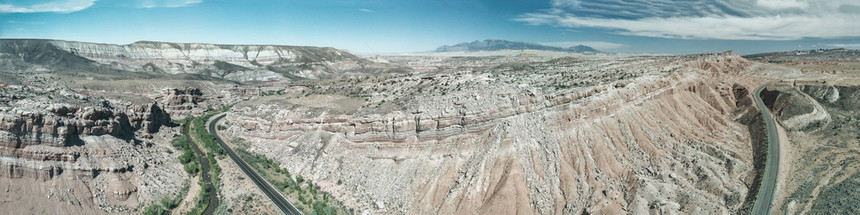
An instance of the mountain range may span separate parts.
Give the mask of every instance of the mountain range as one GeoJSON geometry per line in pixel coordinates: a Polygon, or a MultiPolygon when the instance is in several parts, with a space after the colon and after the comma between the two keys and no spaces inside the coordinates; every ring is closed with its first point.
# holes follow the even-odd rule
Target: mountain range
{"type": "Polygon", "coordinates": [[[374,74],[407,71],[395,65],[374,62],[339,49],[324,47],[268,45],[227,45],[196,43],[178,43],[143,41],[122,45],[53,40],[25,39],[0,39],[0,68],[16,68],[23,71],[33,66],[67,72],[96,72],[103,75],[109,71],[124,75],[162,76],[167,75],[190,75],[223,79],[241,82],[249,82],[312,79],[374,74]]]}

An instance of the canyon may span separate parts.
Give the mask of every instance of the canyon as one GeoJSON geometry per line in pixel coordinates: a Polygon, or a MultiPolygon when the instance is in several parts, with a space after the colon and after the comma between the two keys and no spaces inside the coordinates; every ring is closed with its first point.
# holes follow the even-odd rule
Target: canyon
{"type": "MultiPolygon", "coordinates": [[[[185,172],[171,141],[181,135],[180,121],[229,106],[224,119],[217,121],[218,134],[235,148],[269,159],[301,186],[315,186],[357,214],[726,214],[749,213],[760,182],[766,144],[760,112],[753,101],[752,91],[765,83],[778,82],[762,95],[795,148],[800,139],[812,141],[833,134],[822,129],[844,122],[855,123],[856,90],[845,77],[853,74],[790,69],[792,65],[774,63],[729,52],[679,56],[537,51],[467,55],[436,53],[431,56],[400,55],[361,57],[339,49],[321,47],[147,42],[118,45],[49,40],[4,40],[0,41],[0,187],[4,209],[19,204],[12,213],[135,213],[165,198],[178,196],[198,177],[185,172]]],[[[269,213],[277,210],[224,156],[214,158],[223,170],[218,186],[225,199],[217,211],[237,213],[269,213]]],[[[775,207],[814,213],[823,204],[797,197],[808,192],[835,192],[825,183],[808,191],[796,187],[809,187],[807,179],[792,175],[777,192],[775,207]]],[[[823,173],[789,157],[787,173],[805,171],[818,178],[823,173]]],[[[831,180],[853,187],[852,173],[825,176],[831,180]]],[[[852,160],[856,141],[841,145],[846,162],[852,160]]],[[[838,138],[851,138],[853,127],[840,127],[838,138]]],[[[787,150],[796,158],[806,152],[787,150]]],[[[190,197],[181,204],[194,204],[190,197]]]]}

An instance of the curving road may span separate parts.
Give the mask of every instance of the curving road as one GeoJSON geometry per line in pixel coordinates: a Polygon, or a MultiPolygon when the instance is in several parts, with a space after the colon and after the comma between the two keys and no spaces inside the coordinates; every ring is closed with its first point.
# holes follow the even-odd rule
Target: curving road
{"type": "Polygon", "coordinates": [[[774,192],[777,181],[779,166],[779,159],[780,153],[778,132],[776,127],[776,123],[771,113],[762,100],[760,94],[763,89],[770,85],[770,82],[757,88],[754,93],[754,99],[757,106],[761,111],[767,130],[767,154],[764,174],[756,198],[751,214],[756,215],[761,215],[770,214],[770,211],[774,197],[774,192]]]}
{"type": "Polygon", "coordinates": [[[209,198],[209,202],[206,208],[201,214],[204,215],[212,215],[217,208],[219,204],[219,199],[216,192],[209,173],[210,169],[209,161],[205,154],[200,150],[196,143],[188,136],[189,130],[188,124],[192,122],[188,122],[183,124],[182,132],[184,136],[189,143],[191,149],[196,155],[201,166],[201,176],[205,184],[205,189],[208,191],[207,194],[209,198]]]}
{"type": "Polygon", "coordinates": [[[223,118],[227,114],[220,114],[211,121],[208,127],[208,131],[214,135],[218,144],[223,148],[228,155],[253,182],[272,200],[274,204],[282,210],[285,214],[292,215],[301,215],[301,213],[290,203],[275,189],[270,185],[261,177],[243,160],[228,146],[226,145],[216,133],[216,123],[223,118]]]}

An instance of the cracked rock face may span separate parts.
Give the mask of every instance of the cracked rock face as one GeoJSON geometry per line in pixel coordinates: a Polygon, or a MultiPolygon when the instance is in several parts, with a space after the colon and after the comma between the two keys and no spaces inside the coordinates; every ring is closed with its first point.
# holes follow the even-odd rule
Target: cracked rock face
{"type": "MultiPolygon", "coordinates": [[[[69,92],[57,96],[56,100],[45,100],[40,91],[45,89],[14,86],[4,88],[1,94],[13,100],[0,107],[0,177],[4,178],[0,186],[15,194],[3,201],[7,203],[33,205],[53,205],[47,209],[78,213],[129,212],[144,203],[158,200],[168,190],[177,190],[183,181],[178,180],[184,173],[171,157],[162,155],[158,148],[146,147],[152,144],[152,135],[158,135],[170,122],[170,116],[154,102],[139,104],[106,101],[91,101],[86,96],[69,92]]],[[[54,213],[35,208],[20,208],[9,212],[18,213],[54,213]]]]}
{"type": "Polygon", "coordinates": [[[114,108],[98,107],[83,107],[76,105],[24,101],[16,103],[14,107],[2,107],[0,118],[0,132],[3,136],[0,140],[5,147],[20,148],[32,145],[44,145],[58,147],[71,146],[80,144],[80,136],[89,135],[94,136],[109,135],[121,138],[129,138],[130,132],[141,129],[146,132],[151,133],[157,132],[160,127],[169,122],[169,116],[154,103],[127,107],[127,111],[120,111],[114,108]]]}
{"type": "Polygon", "coordinates": [[[199,88],[187,88],[181,89],[171,88],[163,90],[162,94],[155,98],[158,101],[162,103],[168,113],[176,119],[181,119],[188,116],[193,116],[200,115],[204,110],[199,105],[205,101],[203,94],[199,88]]]}
{"type": "Polygon", "coordinates": [[[386,61],[406,63],[417,68],[466,65],[471,69],[324,82],[311,87],[287,90],[284,95],[266,96],[235,105],[223,120],[224,135],[240,139],[252,151],[281,162],[284,167],[313,181],[348,205],[376,213],[451,214],[538,213],[542,214],[577,213],[617,214],[622,213],[737,213],[745,203],[753,169],[750,137],[745,125],[735,121],[747,112],[755,111],[749,92],[763,80],[741,75],[752,63],[732,53],[674,57],[621,57],[614,59],[583,58],[578,59],[531,56],[451,58],[392,57],[386,61]]]}

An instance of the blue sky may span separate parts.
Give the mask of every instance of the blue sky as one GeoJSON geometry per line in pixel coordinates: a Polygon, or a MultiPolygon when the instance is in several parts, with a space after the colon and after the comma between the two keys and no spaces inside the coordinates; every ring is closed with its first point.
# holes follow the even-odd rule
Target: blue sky
{"type": "Polygon", "coordinates": [[[855,0],[539,0],[379,0],[364,1],[338,0],[333,1],[291,0],[228,1],[224,0],[0,0],[0,38],[43,38],[121,44],[126,44],[141,40],[233,44],[266,44],[328,46],[360,53],[387,53],[429,51],[439,46],[484,39],[501,39],[533,42],[557,46],[588,45],[607,52],[684,54],[732,50],[744,54],[773,51],[826,48],[860,48],[860,3],[855,0]]]}

